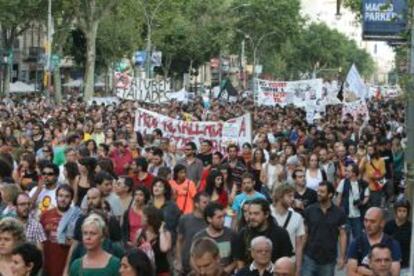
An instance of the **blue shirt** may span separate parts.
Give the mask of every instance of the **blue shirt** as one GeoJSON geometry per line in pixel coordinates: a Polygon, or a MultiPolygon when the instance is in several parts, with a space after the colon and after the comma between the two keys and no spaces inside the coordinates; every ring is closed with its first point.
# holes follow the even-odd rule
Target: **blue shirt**
{"type": "Polygon", "coordinates": [[[233,203],[232,208],[232,209],[237,215],[239,219],[241,215],[241,209],[243,205],[246,201],[249,201],[257,198],[261,198],[266,199],[266,197],[262,194],[258,192],[254,191],[256,192],[254,194],[249,196],[245,193],[244,192],[236,196],[233,203]]]}
{"type": "MultiPolygon", "coordinates": [[[[371,245],[370,245],[366,234],[364,234],[358,238],[352,241],[349,247],[348,252],[348,259],[353,259],[357,260],[359,265],[367,266],[369,261],[368,259],[368,255],[371,250],[371,245]]],[[[394,239],[386,234],[384,233],[380,243],[385,245],[391,249],[391,255],[393,262],[397,262],[401,261],[401,251],[399,243],[394,239]]]]}

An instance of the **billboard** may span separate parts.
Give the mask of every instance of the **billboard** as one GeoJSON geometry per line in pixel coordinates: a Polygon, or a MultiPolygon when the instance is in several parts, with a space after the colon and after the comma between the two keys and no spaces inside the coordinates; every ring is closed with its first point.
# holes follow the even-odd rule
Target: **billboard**
{"type": "Polygon", "coordinates": [[[407,0],[363,0],[362,14],[363,20],[363,39],[366,40],[391,41],[399,41],[403,40],[402,34],[406,30],[407,20],[407,0]]]}

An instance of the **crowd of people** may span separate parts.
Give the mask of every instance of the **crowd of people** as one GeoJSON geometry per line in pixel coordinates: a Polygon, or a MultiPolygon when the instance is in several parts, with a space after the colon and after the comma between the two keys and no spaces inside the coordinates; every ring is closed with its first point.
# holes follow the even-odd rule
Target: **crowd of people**
{"type": "Polygon", "coordinates": [[[187,106],[174,102],[160,105],[123,101],[116,105],[86,104],[75,99],[68,99],[60,106],[40,97],[5,99],[0,103],[0,275],[123,275],[165,276],[174,275],[230,275],[329,276],[342,269],[349,275],[400,275],[409,265],[411,231],[410,202],[404,198],[404,149],[406,145],[404,104],[398,100],[373,100],[368,103],[370,119],[341,114],[341,106],[327,106],[326,113],[309,123],[303,110],[293,107],[258,107],[247,97],[228,104],[224,99],[212,100],[207,108],[199,98],[187,106]],[[252,143],[229,143],[223,152],[215,151],[213,143],[207,139],[198,144],[193,141],[181,146],[159,128],[145,134],[134,131],[134,113],[139,106],[177,119],[197,121],[227,120],[251,112],[253,125],[252,143]]]}

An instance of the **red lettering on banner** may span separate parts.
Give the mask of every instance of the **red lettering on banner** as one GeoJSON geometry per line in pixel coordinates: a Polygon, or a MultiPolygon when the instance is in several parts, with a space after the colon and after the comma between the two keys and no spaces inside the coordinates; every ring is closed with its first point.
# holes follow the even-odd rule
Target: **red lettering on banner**
{"type": "Polygon", "coordinates": [[[246,134],[246,126],[245,119],[243,116],[241,123],[240,129],[239,131],[239,135],[238,135],[239,137],[247,135],[246,134]]]}

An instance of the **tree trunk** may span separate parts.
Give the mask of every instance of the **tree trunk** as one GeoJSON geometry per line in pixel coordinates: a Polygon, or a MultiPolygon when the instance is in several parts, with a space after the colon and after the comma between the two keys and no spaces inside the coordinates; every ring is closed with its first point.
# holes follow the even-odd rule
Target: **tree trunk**
{"type": "Polygon", "coordinates": [[[56,104],[61,104],[62,100],[62,90],[61,77],[61,73],[60,66],[56,66],[53,71],[54,88],[55,96],[55,100],[56,104]]]}
{"type": "Polygon", "coordinates": [[[90,23],[89,28],[85,30],[85,34],[87,47],[86,54],[86,61],[84,79],[84,101],[87,101],[94,96],[94,77],[95,71],[96,49],[96,40],[98,28],[98,23],[99,22],[95,21],[90,23]]]}
{"type": "Polygon", "coordinates": [[[5,97],[9,97],[10,95],[10,87],[11,69],[11,64],[9,63],[7,63],[6,67],[5,65],[4,80],[4,84],[3,82],[4,88],[4,95],[5,97]]]}

